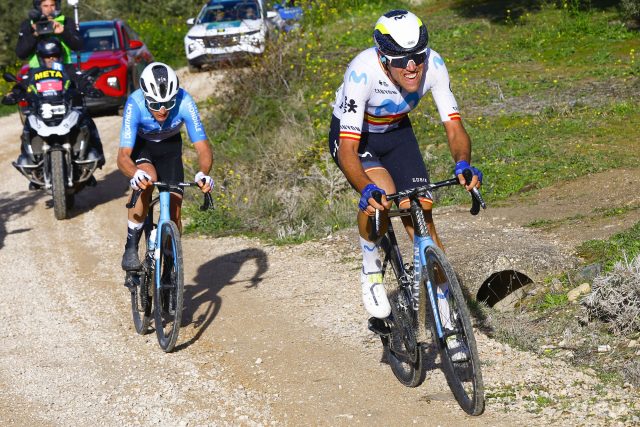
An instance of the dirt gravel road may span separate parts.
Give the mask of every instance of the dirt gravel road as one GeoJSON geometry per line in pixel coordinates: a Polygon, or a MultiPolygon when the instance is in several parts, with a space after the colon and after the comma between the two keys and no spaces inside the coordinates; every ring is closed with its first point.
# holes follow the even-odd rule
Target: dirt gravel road
{"type": "MultiPolygon", "coordinates": [[[[478,338],[489,399],[485,415],[471,419],[458,408],[440,371],[432,365],[424,385],[414,390],[401,386],[381,359],[379,340],[366,330],[366,315],[361,305],[357,283],[358,260],[353,229],[298,246],[274,247],[253,239],[231,237],[218,239],[186,237],[183,241],[185,265],[185,314],[176,352],[165,355],[158,346],[154,335],[137,336],[130,321],[129,292],[122,286],[124,275],[119,266],[125,237],[127,184],[114,164],[121,118],[113,115],[96,119],[108,156],[106,166],[97,173],[98,186],[80,192],[70,219],[59,222],[54,217],[48,194],[27,191],[27,181],[9,165],[17,155],[21,126],[17,115],[1,118],[0,173],[0,293],[0,426],[160,425],[165,426],[243,425],[381,425],[533,425],[604,424],[625,419],[618,405],[632,406],[634,389],[608,386],[606,396],[597,395],[604,408],[590,406],[599,384],[593,374],[577,371],[563,364],[511,349],[480,334],[478,338]],[[543,391],[549,399],[573,396],[569,407],[551,411],[535,403],[543,391]],[[496,394],[511,389],[514,397],[505,404],[496,394]]],[[[461,240],[466,235],[457,225],[465,221],[466,229],[486,229],[493,219],[470,219],[460,208],[441,215],[442,235],[461,240]]],[[[496,234],[518,228],[518,224],[496,220],[496,234]]],[[[208,79],[207,73],[190,78],[208,79]]]]}

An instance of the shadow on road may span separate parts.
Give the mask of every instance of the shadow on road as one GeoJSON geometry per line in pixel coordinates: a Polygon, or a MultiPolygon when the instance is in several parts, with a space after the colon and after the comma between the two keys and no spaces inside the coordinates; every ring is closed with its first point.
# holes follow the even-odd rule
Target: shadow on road
{"type": "Polygon", "coordinates": [[[196,342],[213,321],[221,308],[222,300],[218,294],[220,290],[226,286],[237,284],[244,284],[246,289],[257,287],[262,280],[262,276],[268,269],[268,256],[262,249],[250,248],[218,257],[200,266],[194,279],[194,284],[185,286],[184,297],[184,308],[182,322],[182,327],[191,324],[197,329],[195,336],[188,341],[176,347],[176,350],[181,350],[196,342]],[[249,280],[234,280],[244,264],[253,260],[257,269],[249,280]]]}
{"type": "MultiPolygon", "coordinates": [[[[74,208],[70,212],[70,217],[76,217],[91,210],[100,205],[108,203],[125,195],[129,189],[129,184],[125,176],[118,170],[114,170],[99,180],[97,187],[89,187],[85,188],[75,196],[76,200],[74,208]]],[[[125,212],[125,202],[123,202],[122,208],[125,212]]]]}
{"type": "Polygon", "coordinates": [[[18,229],[14,230],[10,233],[7,232],[6,227],[6,223],[13,217],[19,215],[23,215],[31,211],[44,193],[38,191],[36,192],[32,192],[16,194],[0,193],[0,249],[4,248],[4,243],[5,237],[9,234],[15,234],[29,231],[29,229],[18,229]]]}

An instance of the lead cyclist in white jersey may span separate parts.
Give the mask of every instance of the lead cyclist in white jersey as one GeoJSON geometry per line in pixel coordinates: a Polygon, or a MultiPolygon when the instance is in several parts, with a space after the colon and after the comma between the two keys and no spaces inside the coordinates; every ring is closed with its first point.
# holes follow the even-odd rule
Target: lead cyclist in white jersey
{"type": "MultiPolygon", "coordinates": [[[[439,54],[428,47],[428,33],[425,25],[417,16],[407,10],[391,10],[377,20],[373,35],[375,46],[358,54],[348,66],[343,83],[337,91],[329,139],[330,152],[350,183],[361,195],[357,220],[363,259],[361,278],[363,302],[373,321],[390,316],[390,306],[382,282],[381,265],[376,244],[368,240],[370,225],[368,219],[377,209],[384,212],[391,207],[384,195],[426,184],[429,178],[408,114],[427,92],[431,92],[442,120],[455,166],[455,172],[461,184],[465,183],[462,173],[465,169],[471,169],[473,180],[465,187],[468,191],[481,185],[482,173],[471,165],[471,146],[470,139],[463,125],[455,98],[450,88],[449,76],[443,60],[439,54]],[[377,203],[370,195],[377,190],[383,194],[382,204],[377,203]]],[[[432,200],[424,197],[422,204],[429,230],[435,242],[442,247],[436,232],[431,213],[432,200]]],[[[413,233],[409,218],[403,218],[409,234],[413,233]]]]}

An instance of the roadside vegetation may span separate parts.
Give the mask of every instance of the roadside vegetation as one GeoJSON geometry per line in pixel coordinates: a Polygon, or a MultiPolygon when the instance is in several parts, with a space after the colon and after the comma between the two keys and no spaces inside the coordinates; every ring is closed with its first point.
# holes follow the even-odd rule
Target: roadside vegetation
{"type": "MultiPolygon", "coordinates": [[[[473,159],[485,173],[484,192],[490,203],[590,173],[621,167],[635,167],[636,158],[627,154],[640,151],[637,126],[640,65],[636,56],[640,46],[639,32],[629,29],[617,3],[573,1],[549,2],[516,2],[428,1],[410,8],[424,18],[430,31],[430,45],[445,58],[467,128],[474,143],[473,159]]],[[[360,2],[316,1],[307,16],[302,30],[276,39],[265,56],[246,70],[229,73],[223,93],[209,104],[210,117],[208,129],[218,161],[217,180],[225,184],[218,215],[213,218],[193,218],[199,232],[215,234],[240,231],[286,242],[322,236],[333,230],[352,225],[356,197],[328,155],[327,135],[335,91],[340,85],[348,62],[361,50],[371,45],[372,26],[379,15],[392,7],[408,7],[403,2],[360,2]]],[[[452,165],[444,134],[431,99],[425,99],[411,117],[433,178],[449,177],[452,165]]],[[[444,193],[440,204],[467,202],[465,193],[453,190],[444,193]]]]}

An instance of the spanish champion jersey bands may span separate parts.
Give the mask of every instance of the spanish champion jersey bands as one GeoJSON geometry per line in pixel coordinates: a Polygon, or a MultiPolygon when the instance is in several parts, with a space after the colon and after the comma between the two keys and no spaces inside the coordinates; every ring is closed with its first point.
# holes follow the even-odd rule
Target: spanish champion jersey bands
{"type": "Polygon", "coordinates": [[[186,124],[187,132],[192,143],[207,139],[206,134],[195,101],[187,92],[180,88],[176,96],[176,106],[170,111],[166,120],[161,124],[156,120],[146,106],[144,96],[140,89],[133,92],[128,98],[124,108],[123,121],[120,137],[120,147],[133,148],[137,137],[143,138],[148,141],[157,143],[179,134],[182,125],[186,124]]]}
{"type": "Polygon", "coordinates": [[[456,100],[450,88],[449,75],[443,60],[438,53],[430,49],[427,52],[428,57],[425,63],[427,67],[423,82],[417,92],[409,93],[392,83],[379,61],[376,48],[372,47],[362,52],[353,59],[346,71],[343,84],[337,90],[333,113],[340,121],[340,138],[360,141],[361,132],[384,133],[397,127],[400,121],[417,106],[421,98],[430,90],[440,114],[442,121],[461,120],[456,100]]]}

